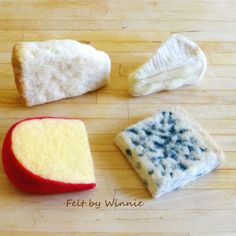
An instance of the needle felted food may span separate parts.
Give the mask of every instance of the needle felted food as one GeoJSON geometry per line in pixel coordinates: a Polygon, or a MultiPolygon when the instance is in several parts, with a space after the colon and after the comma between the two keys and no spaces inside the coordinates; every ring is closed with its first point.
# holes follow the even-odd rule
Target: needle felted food
{"type": "Polygon", "coordinates": [[[200,125],[187,114],[183,108],[179,107],[166,109],[158,113],[154,116],[146,119],[135,124],[126,129],[117,135],[115,142],[127,158],[153,196],[156,198],[166,193],[182,187],[186,184],[198,178],[207,174],[219,166],[223,162],[224,156],[223,152],[215,143],[212,139],[200,125]]]}
{"type": "Polygon", "coordinates": [[[32,106],[70,97],[78,96],[87,92],[95,90],[107,84],[109,77],[111,65],[110,58],[105,52],[97,50],[89,45],[80,43],[74,40],[49,40],[51,41],[37,42],[24,42],[18,43],[14,46],[12,56],[12,63],[14,71],[16,85],[23,101],[26,106],[32,106]]]}
{"type": "Polygon", "coordinates": [[[78,119],[73,119],[46,117],[40,117],[38,118],[31,118],[23,120],[13,125],[8,131],[3,144],[3,162],[5,171],[8,177],[13,184],[20,189],[27,192],[38,193],[57,193],[90,189],[96,186],[95,181],[93,165],[86,129],[84,123],[78,119]]]}
{"type": "Polygon", "coordinates": [[[130,74],[128,79],[129,89],[130,94],[134,96],[138,96],[147,95],[158,92],[164,90],[170,90],[178,88],[182,86],[190,85],[195,84],[200,81],[205,73],[207,65],[206,57],[202,50],[198,46],[197,44],[183,36],[182,35],[174,34],[165,42],[161,46],[146,63],[130,74]]]}

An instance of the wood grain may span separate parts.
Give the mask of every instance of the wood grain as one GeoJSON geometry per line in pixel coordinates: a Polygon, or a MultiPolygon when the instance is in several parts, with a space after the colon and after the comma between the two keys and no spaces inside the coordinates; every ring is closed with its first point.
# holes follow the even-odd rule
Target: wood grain
{"type": "Polygon", "coordinates": [[[78,117],[83,119],[87,128],[94,162],[98,188],[91,191],[53,195],[35,195],[23,193],[14,188],[7,179],[1,162],[0,167],[0,235],[9,236],[37,235],[84,236],[100,235],[127,236],[133,235],[156,236],[232,236],[236,234],[236,119],[236,2],[232,0],[175,0],[127,0],[123,1],[109,0],[52,1],[42,0],[1,0],[0,6],[0,146],[9,127],[20,119],[31,116],[57,116],[78,117]],[[225,151],[226,164],[218,170],[188,185],[183,189],[169,194],[158,200],[152,199],[139,178],[113,142],[115,135],[126,127],[170,105],[182,105],[213,137],[225,151]],[[89,44],[107,52],[112,60],[111,82],[107,87],[85,95],[31,108],[23,107],[16,90],[11,64],[11,53],[13,45],[19,41],[32,41],[70,38],[89,44]],[[205,52],[208,60],[208,69],[202,81],[197,85],[138,98],[131,97],[128,93],[127,76],[148,59],[160,45],[172,33],[180,33],[196,41],[205,52]],[[88,207],[66,207],[67,199],[102,202],[100,208],[88,207]],[[111,201],[115,198],[119,201],[127,202],[136,200],[144,203],[143,207],[119,206],[106,207],[104,200],[111,201]]]}

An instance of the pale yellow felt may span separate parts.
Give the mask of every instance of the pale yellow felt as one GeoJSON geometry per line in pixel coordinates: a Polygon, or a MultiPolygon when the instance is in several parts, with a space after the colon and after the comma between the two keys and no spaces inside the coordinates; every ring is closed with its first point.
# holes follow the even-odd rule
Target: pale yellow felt
{"type": "Polygon", "coordinates": [[[47,179],[59,181],[67,183],[94,183],[95,181],[92,158],[89,145],[86,129],[84,124],[81,120],[71,119],[57,119],[48,118],[44,119],[35,119],[22,122],[17,125],[13,131],[12,136],[12,149],[18,161],[29,170],[35,174],[47,179]]]}

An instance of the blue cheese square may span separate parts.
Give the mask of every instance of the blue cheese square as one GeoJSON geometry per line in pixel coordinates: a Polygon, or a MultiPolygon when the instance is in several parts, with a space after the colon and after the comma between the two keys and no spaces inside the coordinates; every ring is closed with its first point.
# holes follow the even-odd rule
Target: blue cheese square
{"type": "Polygon", "coordinates": [[[139,122],[127,128],[116,136],[115,143],[121,150],[140,177],[154,198],[159,197],[164,194],[180,188],[192,181],[207,174],[222,165],[224,158],[223,152],[214,141],[200,125],[196,121],[191,118],[183,108],[178,106],[161,111],[152,117],[139,122]]]}

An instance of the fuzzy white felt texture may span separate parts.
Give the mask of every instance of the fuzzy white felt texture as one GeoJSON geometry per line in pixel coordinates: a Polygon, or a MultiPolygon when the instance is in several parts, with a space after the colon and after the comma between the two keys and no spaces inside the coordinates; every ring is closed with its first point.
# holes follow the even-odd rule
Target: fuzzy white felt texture
{"type": "Polygon", "coordinates": [[[161,46],[148,61],[132,73],[130,74],[128,79],[129,89],[130,94],[134,96],[138,96],[147,95],[160,91],[165,90],[169,90],[178,88],[182,86],[195,84],[200,81],[205,73],[207,65],[206,57],[202,50],[193,42],[188,39],[182,35],[174,34],[165,42],[161,46]]]}
{"type": "Polygon", "coordinates": [[[182,187],[186,184],[198,178],[207,174],[222,164],[224,160],[224,156],[223,152],[201,126],[187,114],[183,108],[179,107],[175,107],[166,109],[152,117],[148,118],[133,125],[118,134],[115,140],[116,144],[121,150],[145,184],[147,188],[155,198],[159,197],[166,193],[182,187]]]}
{"type": "Polygon", "coordinates": [[[103,86],[108,82],[111,66],[110,58],[105,52],[97,50],[91,46],[86,44],[83,44],[73,40],[49,40],[51,41],[37,42],[24,42],[16,44],[13,51],[13,66],[15,71],[15,75],[19,75],[19,78],[16,78],[16,82],[20,88],[21,95],[27,106],[31,106],[58,100],[63,98],[77,96],[85,93],[89,91],[95,90],[103,86]]]}

